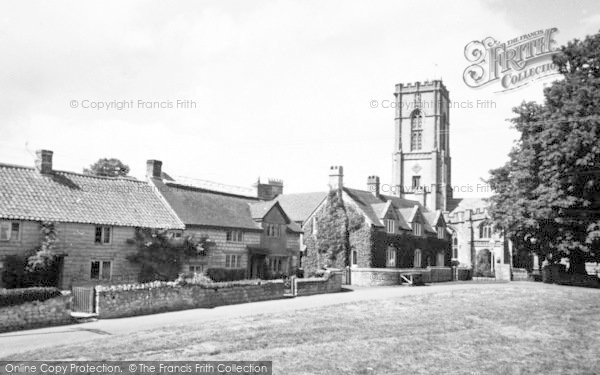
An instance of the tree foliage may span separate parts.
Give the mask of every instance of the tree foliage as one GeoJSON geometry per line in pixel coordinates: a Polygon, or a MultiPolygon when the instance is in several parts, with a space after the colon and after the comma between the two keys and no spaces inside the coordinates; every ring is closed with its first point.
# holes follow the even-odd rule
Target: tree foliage
{"type": "Polygon", "coordinates": [[[114,158],[101,158],[96,162],[83,170],[84,173],[99,176],[110,177],[127,176],[130,170],[129,166],[125,164],[118,159],[114,158]]]}
{"type": "Polygon", "coordinates": [[[492,171],[489,183],[495,193],[491,200],[491,211],[496,223],[506,229],[517,245],[528,245],[540,255],[552,254],[554,260],[566,255],[570,258],[573,272],[584,272],[583,255],[597,253],[600,236],[600,56],[600,33],[581,40],[575,40],[562,47],[552,58],[564,77],[544,90],[545,104],[525,102],[512,110],[517,114],[511,121],[520,136],[505,165],[492,171]]]}
{"type": "Polygon", "coordinates": [[[172,238],[168,232],[143,228],[137,230],[133,242],[138,246],[138,252],[126,258],[130,261],[140,265],[139,282],[160,281],[171,281],[176,279],[182,271],[182,267],[190,258],[198,256],[205,256],[214,243],[209,241],[207,237],[196,238],[189,236],[183,238],[177,239],[172,238]]]}

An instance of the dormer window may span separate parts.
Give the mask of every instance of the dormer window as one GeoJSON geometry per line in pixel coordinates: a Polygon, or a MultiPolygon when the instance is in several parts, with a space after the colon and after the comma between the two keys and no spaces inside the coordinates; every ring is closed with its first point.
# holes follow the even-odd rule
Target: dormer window
{"type": "Polygon", "coordinates": [[[389,233],[395,233],[396,231],[396,221],[392,219],[385,219],[384,222],[385,222],[386,232],[389,233]]]}
{"type": "Polygon", "coordinates": [[[423,227],[421,223],[415,222],[413,224],[413,235],[416,236],[422,236],[423,232],[423,227]]]}
{"type": "Polygon", "coordinates": [[[437,229],[437,235],[438,239],[445,239],[445,232],[446,230],[444,226],[438,226],[437,229]]]}

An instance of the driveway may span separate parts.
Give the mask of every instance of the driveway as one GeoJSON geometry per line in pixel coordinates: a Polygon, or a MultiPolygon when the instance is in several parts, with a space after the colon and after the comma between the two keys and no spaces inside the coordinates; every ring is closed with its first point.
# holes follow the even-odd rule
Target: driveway
{"type": "MultiPolygon", "coordinates": [[[[448,293],[459,290],[477,288],[499,288],[508,287],[509,283],[484,283],[469,282],[465,283],[447,283],[416,287],[397,286],[389,287],[351,287],[344,292],[292,298],[217,307],[210,309],[196,309],[125,318],[100,320],[79,324],[5,333],[0,335],[0,358],[11,360],[25,360],[19,357],[18,353],[46,347],[101,339],[107,335],[120,336],[144,330],[149,330],[171,326],[179,326],[197,320],[205,322],[240,317],[246,317],[281,312],[316,308],[339,304],[370,300],[437,293],[448,293]]],[[[524,282],[519,284],[534,286],[538,284],[524,282]]]]}

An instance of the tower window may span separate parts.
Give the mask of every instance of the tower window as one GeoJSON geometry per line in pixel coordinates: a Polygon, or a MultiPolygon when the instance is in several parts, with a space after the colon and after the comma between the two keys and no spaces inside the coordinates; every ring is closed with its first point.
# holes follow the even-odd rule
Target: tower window
{"type": "Polygon", "coordinates": [[[422,115],[420,111],[415,110],[411,116],[411,151],[418,150],[422,150],[422,115]]]}
{"type": "Polygon", "coordinates": [[[418,189],[421,185],[421,176],[413,176],[412,179],[412,188],[414,189],[418,189]]]}

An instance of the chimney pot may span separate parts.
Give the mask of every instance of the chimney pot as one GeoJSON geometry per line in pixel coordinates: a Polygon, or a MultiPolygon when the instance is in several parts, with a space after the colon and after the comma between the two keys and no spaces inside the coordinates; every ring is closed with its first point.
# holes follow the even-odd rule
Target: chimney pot
{"type": "Polygon", "coordinates": [[[53,166],[53,151],[40,149],[36,151],[35,167],[37,171],[43,174],[47,174],[52,172],[53,166]]]}
{"type": "Polygon", "coordinates": [[[162,178],[162,162],[163,161],[150,159],[151,160],[147,160],[147,164],[146,175],[147,178],[162,178]]]}
{"type": "Polygon", "coordinates": [[[329,184],[330,190],[338,190],[343,188],[343,166],[331,166],[330,168],[329,179],[329,184]]]}
{"type": "Polygon", "coordinates": [[[380,195],[380,178],[377,176],[368,176],[367,186],[369,191],[376,197],[380,195]]]}

